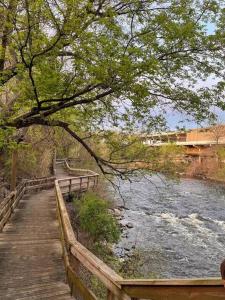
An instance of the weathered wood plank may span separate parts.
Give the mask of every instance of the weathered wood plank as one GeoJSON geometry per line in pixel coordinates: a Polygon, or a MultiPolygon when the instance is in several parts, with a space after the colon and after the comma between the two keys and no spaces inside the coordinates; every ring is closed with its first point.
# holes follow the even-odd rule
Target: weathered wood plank
{"type": "Polygon", "coordinates": [[[122,285],[123,291],[133,298],[143,299],[160,300],[216,300],[225,299],[225,290],[222,285],[218,286],[208,285],[199,285],[201,286],[196,285],[192,286],[189,285],[185,286],[175,284],[170,286],[168,285],[165,286],[161,285],[155,285],[150,286],[146,285],[141,286],[141,285],[136,286],[134,285],[122,285]]]}
{"type": "Polygon", "coordinates": [[[181,279],[125,279],[118,282],[120,285],[133,286],[163,286],[161,285],[168,286],[174,286],[172,285],[179,286],[192,286],[196,285],[198,286],[202,285],[217,286],[221,286],[222,282],[221,278],[217,278],[213,277],[214,278],[201,278],[181,279]]]}
{"type": "MultiPolygon", "coordinates": [[[[65,274],[62,257],[61,244],[59,239],[58,224],[55,214],[56,203],[55,202],[53,190],[51,191],[43,191],[28,197],[24,197],[22,202],[15,211],[11,219],[5,226],[4,230],[0,235],[0,299],[7,299],[11,300],[16,299],[42,299],[46,298],[53,299],[72,299],[70,295],[69,288],[64,282],[65,274]]],[[[24,187],[18,189],[19,191],[12,199],[4,211],[3,219],[4,223],[8,218],[15,205],[18,203],[24,192],[24,187]]],[[[42,179],[40,183],[47,182],[42,179]]],[[[35,185],[38,185],[36,180],[35,185]]]]}
{"type": "Polygon", "coordinates": [[[77,295],[83,297],[83,299],[88,300],[97,300],[97,298],[93,293],[93,292],[88,289],[79,278],[75,273],[71,267],[72,266],[68,266],[68,271],[67,269],[68,275],[69,284],[71,287],[72,291],[72,295],[76,297],[77,295]]]}

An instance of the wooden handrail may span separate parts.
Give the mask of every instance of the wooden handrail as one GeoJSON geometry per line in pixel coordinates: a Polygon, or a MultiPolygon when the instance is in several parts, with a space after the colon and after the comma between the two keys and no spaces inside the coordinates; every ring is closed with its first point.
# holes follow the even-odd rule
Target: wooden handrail
{"type": "MultiPolygon", "coordinates": [[[[57,205],[59,212],[58,214],[60,218],[60,224],[62,227],[63,235],[65,240],[63,242],[67,250],[66,256],[67,254],[71,260],[72,257],[79,261],[84,267],[94,275],[99,278],[101,282],[105,285],[107,289],[120,299],[131,299],[121,290],[121,286],[116,282],[123,279],[115,272],[86,248],[76,240],[74,233],[66,208],[58,180],[56,180],[55,183],[57,205]]],[[[70,270],[72,273],[72,268],[70,264],[70,270]]],[[[69,266],[65,266],[67,270],[69,266]]],[[[75,277],[77,275],[73,272],[75,277]]]]}
{"type": "Polygon", "coordinates": [[[87,175],[91,176],[89,175],[98,176],[99,176],[99,174],[91,170],[87,169],[71,168],[69,165],[67,160],[64,160],[65,166],[69,173],[72,172],[72,173],[75,172],[84,172],[86,177],[87,175]]]}
{"type": "Polygon", "coordinates": [[[170,279],[152,280],[136,279],[128,280],[124,279],[115,272],[86,248],[76,240],[65,205],[60,186],[61,183],[66,183],[71,184],[72,180],[81,180],[93,176],[88,172],[86,173],[90,175],[73,177],[65,179],[60,179],[55,181],[56,196],[61,228],[64,238],[63,244],[66,250],[65,254],[68,259],[66,269],[70,276],[69,280],[71,285],[71,290],[78,289],[81,298],[78,299],[92,300],[96,298],[89,290],[81,280],[77,281],[78,280],[76,271],[72,269],[71,261],[74,259],[87,269],[92,274],[96,276],[105,286],[108,290],[108,294],[107,299],[140,299],[163,300],[219,300],[225,299],[225,291],[221,278],[187,279],[170,279]],[[89,296],[85,296],[84,291],[88,293],[89,296]],[[71,278],[74,278],[73,283],[71,283],[71,278]]]}
{"type": "Polygon", "coordinates": [[[169,286],[193,286],[200,285],[217,286],[221,286],[222,282],[223,281],[219,278],[193,278],[189,279],[124,279],[118,283],[122,285],[126,285],[147,286],[162,286],[160,285],[169,286]]]}
{"type": "Polygon", "coordinates": [[[65,160],[60,160],[60,163],[62,163],[69,174],[73,176],[73,177],[64,178],[60,179],[57,181],[60,186],[62,194],[67,194],[71,195],[72,192],[76,192],[76,191],[80,192],[93,188],[93,189],[97,186],[99,174],[90,170],[80,169],[71,168],[69,165],[68,161],[64,159],[65,160]],[[81,172],[86,174],[85,175],[81,174],[81,172]]]}
{"type": "Polygon", "coordinates": [[[195,279],[188,279],[150,280],[123,280],[118,282],[121,286],[125,293],[127,293],[131,298],[136,299],[166,300],[214,300],[225,299],[225,290],[222,283],[222,280],[218,278],[205,278],[203,279],[197,278],[195,279]]]}

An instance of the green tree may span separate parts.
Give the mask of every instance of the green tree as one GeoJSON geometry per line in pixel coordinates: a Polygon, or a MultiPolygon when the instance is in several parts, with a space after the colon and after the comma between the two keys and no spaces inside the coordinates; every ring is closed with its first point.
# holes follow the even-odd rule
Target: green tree
{"type": "Polygon", "coordinates": [[[96,161],[103,173],[107,173],[111,166],[111,171],[116,172],[115,164],[117,160],[110,160],[100,156],[92,150],[86,139],[87,132],[98,132],[110,127],[117,127],[126,132],[137,130],[150,131],[158,129],[164,124],[164,112],[170,109],[184,111],[198,120],[206,118],[210,114],[209,109],[213,104],[224,109],[222,94],[224,87],[222,72],[224,65],[223,43],[224,39],[224,14],[219,0],[198,0],[158,1],[128,0],[124,1],[92,0],[38,0],[34,1],[24,0],[1,0],[0,8],[0,130],[20,129],[34,125],[61,127],[80,143],[96,161]],[[199,88],[198,80],[205,80],[217,76],[216,84],[210,88],[199,88]],[[214,28],[213,33],[208,32],[209,25],[214,28]]]}
{"type": "Polygon", "coordinates": [[[156,163],[156,166],[160,172],[161,169],[166,174],[176,178],[178,173],[183,173],[187,167],[187,163],[183,162],[185,161],[185,149],[181,146],[177,146],[176,144],[170,143],[171,144],[163,145],[164,146],[158,148],[158,166],[156,163]]]}

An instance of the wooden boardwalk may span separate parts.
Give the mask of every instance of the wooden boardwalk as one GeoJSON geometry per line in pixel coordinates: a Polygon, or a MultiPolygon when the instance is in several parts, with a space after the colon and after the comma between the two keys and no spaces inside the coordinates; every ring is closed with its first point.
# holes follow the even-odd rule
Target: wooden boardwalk
{"type": "Polygon", "coordinates": [[[54,195],[54,190],[50,189],[23,196],[18,205],[13,215],[0,234],[0,300],[13,299],[45,299],[66,300],[73,299],[70,295],[69,287],[65,282],[65,270],[62,258],[62,248],[59,235],[58,221],[56,217],[56,203],[54,195]]]}

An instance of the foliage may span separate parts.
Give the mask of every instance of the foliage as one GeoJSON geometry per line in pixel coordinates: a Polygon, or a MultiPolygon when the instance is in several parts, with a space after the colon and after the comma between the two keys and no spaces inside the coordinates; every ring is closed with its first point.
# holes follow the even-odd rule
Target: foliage
{"type": "Polygon", "coordinates": [[[172,143],[169,144],[160,146],[161,147],[156,147],[154,148],[154,152],[153,169],[158,170],[156,171],[161,172],[170,177],[174,179],[177,178],[179,173],[183,173],[185,171],[186,165],[184,158],[185,151],[183,147],[178,146],[172,143]]]}
{"type": "Polygon", "coordinates": [[[220,138],[224,137],[225,133],[225,126],[223,124],[219,123],[218,123],[216,124],[215,124],[211,127],[210,132],[212,133],[213,137],[215,140],[217,144],[219,144],[220,138]]]}
{"type": "Polygon", "coordinates": [[[120,236],[119,228],[115,220],[108,210],[108,204],[105,200],[101,199],[94,193],[88,192],[83,197],[79,206],[79,220],[81,229],[87,232],[90,236],[93,239],[94,243],[104,242],[108,242],[113,243],[117,242],[120,236]]]}
{"type": "Polygon", "coordinates": [[[225,150],[224,146],[221,146],[217,145],[216,148],[216,153],[218,157],[219,161],[224,161],[225,159],[225,150]]]}
{"type": "Polygon", "coordinates": [[[121,258],[116,255],[112,250],[112,249],[105,244],[98,244],[91,247],[91,251],[101,259],[114,270],[123,277],[131,279],[132,278],[156,278],[160,275],[152,272],[146,271],[150,263],[147,261],[146,256],[149,258],[150,254],[139,248],[129,250],[129,256],[121,258]],[[146,268],[142,267],[146,264],[146,268]]]}
{"type": "Polygon", "coordinates": [[[225,167],[222,167],[218,169],[214,175],[213,173],[214,177],[212,177],[216,179],[215,180],[223,181],[224,183],[225,177],[225,167]]]}
{"type": "Polygon", "coordinates": [[[225,149],[223,145],[216,145],[215,148],[215,152],[217,160],[217,164],[214,164],[216,169],[213,175],[216,179],[223,180],[225,179],[225,149]]]}
{"type": "Polygon", "coordinates": [[[93,151],[87,139],[90,133],[103,133],[109,128],[117,129],[121,132],[149,132],[156,131],[165,126],[165,113],[171,110],[184,111],[199,121],[211,116],[210,109],[213,104],[224,109],[223,95],[224,85],[222,74],[224,67],[223,44],[224,34],[223,30],[224,14],[219,0],[155,1],[91,1],[63,0],[59,1],[45,0],[30,1],[20,0],[2,0],[0,6],[0,127],[3,131],[12,128],[17,130],[36,124],[63,128],[84,147],[100,167],[103,172],[114,163],[113,159],[101,157],[93,151]],[[217,78],[213,86],[199,87],[199,79],[204,81],[213,77],[217,78]],[[209,26],[213,27],[213,32],[208,31],[209,26]]]}
{"type": "MultiPolygon", "coordinates": [[[[143,267],[146,263],[145,259],[144,258],[146,255],[143,250],[139,249],[135,249],[130,252],[130,256],[122,261],[121,260],[119,272],[120,273],[122,277],[131,279],[134,278],[149,278],[147,279],[153,278],[155,279],[159,277],[159,274],[155,274],[154,272],[148,272],[146,275],[143,267]]],[[[146,265],[149,266],[149,264],[146,265]]]]}
{"type": "MultiPolygon", "coordinates": [[[[91,192],[87,192],[81,199],[74,198],[74,203],[76,219],[76,229],[80,232],[79,236],[83,236],[82,244],[83,242],[87,248],[102,260],[106,263],[110,265],[113,269],[117,269],[119,262],[118,258],[114,255],[112,251],[109,243],[116,243],[120,236],[120,231],[117,223],[113,216],[108,212],[109,203],[102,199],[97,195],[91,192]],[[84,237],[87,232],[88,234],[88,242],[84,237]]],[[[86,283],[99,299],[105,299],[107,295],[107,291],[101,281],[91,274],[87,273],[85,276],[86,283]]]]}
{"type": "Polygon", "coordinates": [[[184,150],[183,147],[177,146],[176,144],[170,143],[171,144],[163,145],[160,147],[159,148],[159,152],[160,156],[166,159],[170,159],[176,157],[176,156],[184,154],[184,150]]]}
{"type": "Polygon", "coordinates": [[[49,128],[45,128],[40,126],[33,126],[25,131],[23,130],[20,134],[16,134],[15,140],[12,139],[13,135],[11,135],[11,139],[5,142],[4,146],[2,148],[2,166],[6,179],[10,179],[9,178],[11,171],[12,158],[12,154],[15,150],[17,153],[17,160],[16,164],[17,168],[17,178],[34,178],[48,176],[52,173],[52,167],[53,151],[54,145],[53,132],[49,128]],[[23,136],[23,140],[21,140],[20,136],[23,136]]]}
{"type": "MultiPolygon", "coordinates": [[[[96,247],[91,247],[91,251],[96,255],[108,265],[115,271],[124,278],[128,279],[143,278],[154,279],[159,278],[159,273],[156,274],[153,272],[146,271],[146,266],[148,269],[149,263],[144,267],[146,263],[146,259],[144,257],[146,256],[141,249],[135,249],[130,251],[129,256],[122,259],[117,256],[107,245],[99,245],[96,247]]],[[[91,284],[91,288],[94,292],[98,299],[105,299],[107,292],[105,287],[95,276],[91,276],[90,280],[91,284]]]]}
{"type": "Polygon", "coordinates": [[[15,133],[15,130],[13,128],[9,128],[5,130],[0,129],[0,151],[1,151],[7,148],[11,148],[11,149],[17,146],[16,145],[16,144],[12,137],[13,137],[13,133],[15,133]]]}
{"type": "MultiPolygon", "coordinates": [[[[92,244],[89,248],[93,253],[103,261],[116,272],[119,273],[121,263],[119,258],[115,255],[109,245],[101,243],[102,244],[98,243],[96,244],[92,244]]],[[[91,276],[90,280],[91,284],[91,288],[94,292],[98,299],[102,299],[100,300],[106,299],[107,295],[107,290],[102,282],[95,276],[91,276]]]]}
{"type": "MultiPolygon", "coordinates": [[[[142,278],[154,279],[159,278],[159,273],[149,272],[149,269],[146,273],[146,270],[150,264],[146,260],[146,253],[144,254],[143,250],[139,249],[134,249],[130,251],[128,257],[121,258],[117,256],[107,244],[95,244],[88,248],[93,252],[93,253],[103,261],[117,273],[123,277],[127,279],[142,278]],[[144,268],[145,264],[147,266],[144,268]]],[[[103,284],[99,279],[92,275],[89,281],[91,290],[93,290],[95,294],[98,298],[102,300],[106,298],[107,292],[106,288],[103,284]]]]}
{"type": "MultiPolygon", "coordinates": [[[[104,200],[99,198],[99,196],[93,193],[89,192],[84,195],[82,199],[74,199],[75,212],[79,219],[79,221],[76,220],[76,231],[78,226],[84,231],[88,233],[91,240],[86,241],[86,247],[115,271],[125,278],[135,278],[139,277],[156,278],[156,274],[145,274],[142,270],[145,263],[144,256],[142,255],[142,251],[137,249],[130,251],[130,256],[123,259],[119,258],[113,251],[111,245],[107,242],[116,243],[120,235],[119,228],[111,214],[108,211],[108,203],[104,200]]],[[[94,275],[84,272],[85,282],[99,299],[104,299],[107,295],[107,291],[104,285],[94,275]]]]}

